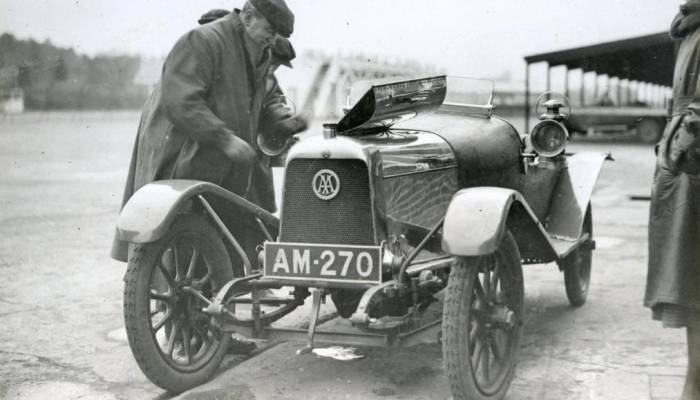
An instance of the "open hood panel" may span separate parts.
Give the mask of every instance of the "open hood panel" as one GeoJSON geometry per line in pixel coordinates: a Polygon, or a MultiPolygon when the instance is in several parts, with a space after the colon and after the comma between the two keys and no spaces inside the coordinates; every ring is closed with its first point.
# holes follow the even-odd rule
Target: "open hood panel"
{"type": "Polygon", "coordinates": [[[386,84],[372,86],[339,122],[337,128],[339,133],[346,135],[359,135],[369,128],[386,128],[416,116],[420,113],[430,112],[438,108],[444,101],[446,93],[446,76],[439,76],[401,81],[396,81],[386,84]]]}

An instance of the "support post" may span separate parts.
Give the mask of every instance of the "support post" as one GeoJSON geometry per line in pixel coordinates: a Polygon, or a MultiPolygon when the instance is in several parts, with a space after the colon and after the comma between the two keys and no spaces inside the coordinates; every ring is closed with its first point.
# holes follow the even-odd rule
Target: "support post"
{"type": "Polygon", "coordinates": [[[652,90],[652,96],[654,105],[657,106],[659,105],[658,98],[658,87],[656,84],[652,84],[651,88],[652,90]]]}
{"type": "Polygon", "coordinates": [[[633,97],[633,84],[634,82],[630,80],[628,80],[627,83],[627,103],[628,105],[632,105],[635,99],[633,97]]]}
{"type": "Polygon", "coordinates": [[[648,104],[649,105],[651,105],[651,102],[649,94],[649,85],[646,83],[642,83],[642,90],[644,94],[644,102],[648,104]]]}
{"type": "Polygon", "coordinates": [[[579,92],[580,98],[580,106],[583,107],[585,106],[585,72],[582,68],[581,71],[581,75],[580,94],[579,92]]]}
{"type": "Polygon", "coordinates": [[[568,100],[570,98],[569,79],[569,71],[568,67],[565,66],[565,72],[564,89],[564,93],[568,100]]]}
{"type": "Polygon", "coordinates": [[[618,106],[621,106],[623,104],[622,95],[622,79],[618,77],[617,80],[617,102],[618,106]]]}
{"type": "Polygon", "coordinates": [[[530,102],[529,104],[530,96],[530,77],[529,70],[530,64],[526,61],[525,82],[525,102],[524,100],[525,108],[525,133],[529,133],[530,106],[530,102]]]}
{"type": "Polygon", "coordinates": [[[599,76],[598,74],[594,72],[594,92],[593,99],[594,97],[594,102],[597,103],[599,95],[598,91],[599,89],[599,76]]]}

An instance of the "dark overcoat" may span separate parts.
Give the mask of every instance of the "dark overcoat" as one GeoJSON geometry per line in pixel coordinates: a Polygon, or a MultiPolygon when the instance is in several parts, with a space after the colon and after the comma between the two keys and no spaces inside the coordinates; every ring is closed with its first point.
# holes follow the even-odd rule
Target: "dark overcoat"
{"type": "Polygon", "coordinates": [[[656,170],[652,190],[649,227],[649,259],[645,305],[652,308],[659,304],[672,304],[700,312],[700,175],[699,171],[700,149],[700,91],[698,87],[700,70],[700,29],[696,29],[686,35],[680,45],[674,73],[673,98],[673,112],[658,147],[656,170]]]}
{"type": "MultiPolygon", "coordinates": [[[[193,179],[213,182],[239,194],[244,195],[270,211],[275,210],[271,171],[259,160],[229,160],[221,149],[225,135],[237,135],[255,148],[255,138],[265,92],[265,86],[269,63],[269,51],[265,52],[261,62],[255,66],[245,44],[247,34],[238,13],[234,12],[224,17],[192,30],[179,39],[165,60],[161,80],[144,105],[132,157],[123,199],[124,205],[134,192],[146,184],[160,179],[193,179]],[[252,170],[255,175],[251,181],[248,177],[252,170]]],[[[115,239],[111,257],[123,261],[127,260],[128,244],[115,239]]]]}

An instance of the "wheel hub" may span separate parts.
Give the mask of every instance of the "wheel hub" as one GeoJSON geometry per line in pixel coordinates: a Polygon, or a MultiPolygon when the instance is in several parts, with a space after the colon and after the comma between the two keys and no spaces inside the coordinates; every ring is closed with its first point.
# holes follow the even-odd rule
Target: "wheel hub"
{"type": "Polygon", "coordinates": [[[183,278],[175,283],[175,286],[172,291],[172,302],[175,306],[182,307],[187,305],[187,300],[191,295],[183,289],[192,285],[192,280],[188,278],[183,278]]]}
{"type": "Polygon", "coordinates": [[[487,312],[485,314],[487,327],[500,326],[511,328],[516,325],[516,313],[506,306],[497,304],[492,304],[487,308],[487,312]]]}

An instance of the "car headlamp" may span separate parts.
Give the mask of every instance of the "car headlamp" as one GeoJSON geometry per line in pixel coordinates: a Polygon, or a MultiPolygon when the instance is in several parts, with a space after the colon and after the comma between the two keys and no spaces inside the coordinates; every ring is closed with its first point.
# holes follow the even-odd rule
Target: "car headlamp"
{"type": "Polygon", "coordinates": [[[530,135],[530,141],[533,148],[539,155],[546,157],[553,157],[562,153],[565,149],[569,134],[564,125],[559,122],[552,120],[544,120],[539,122],[534,126],[530,135]]]}

